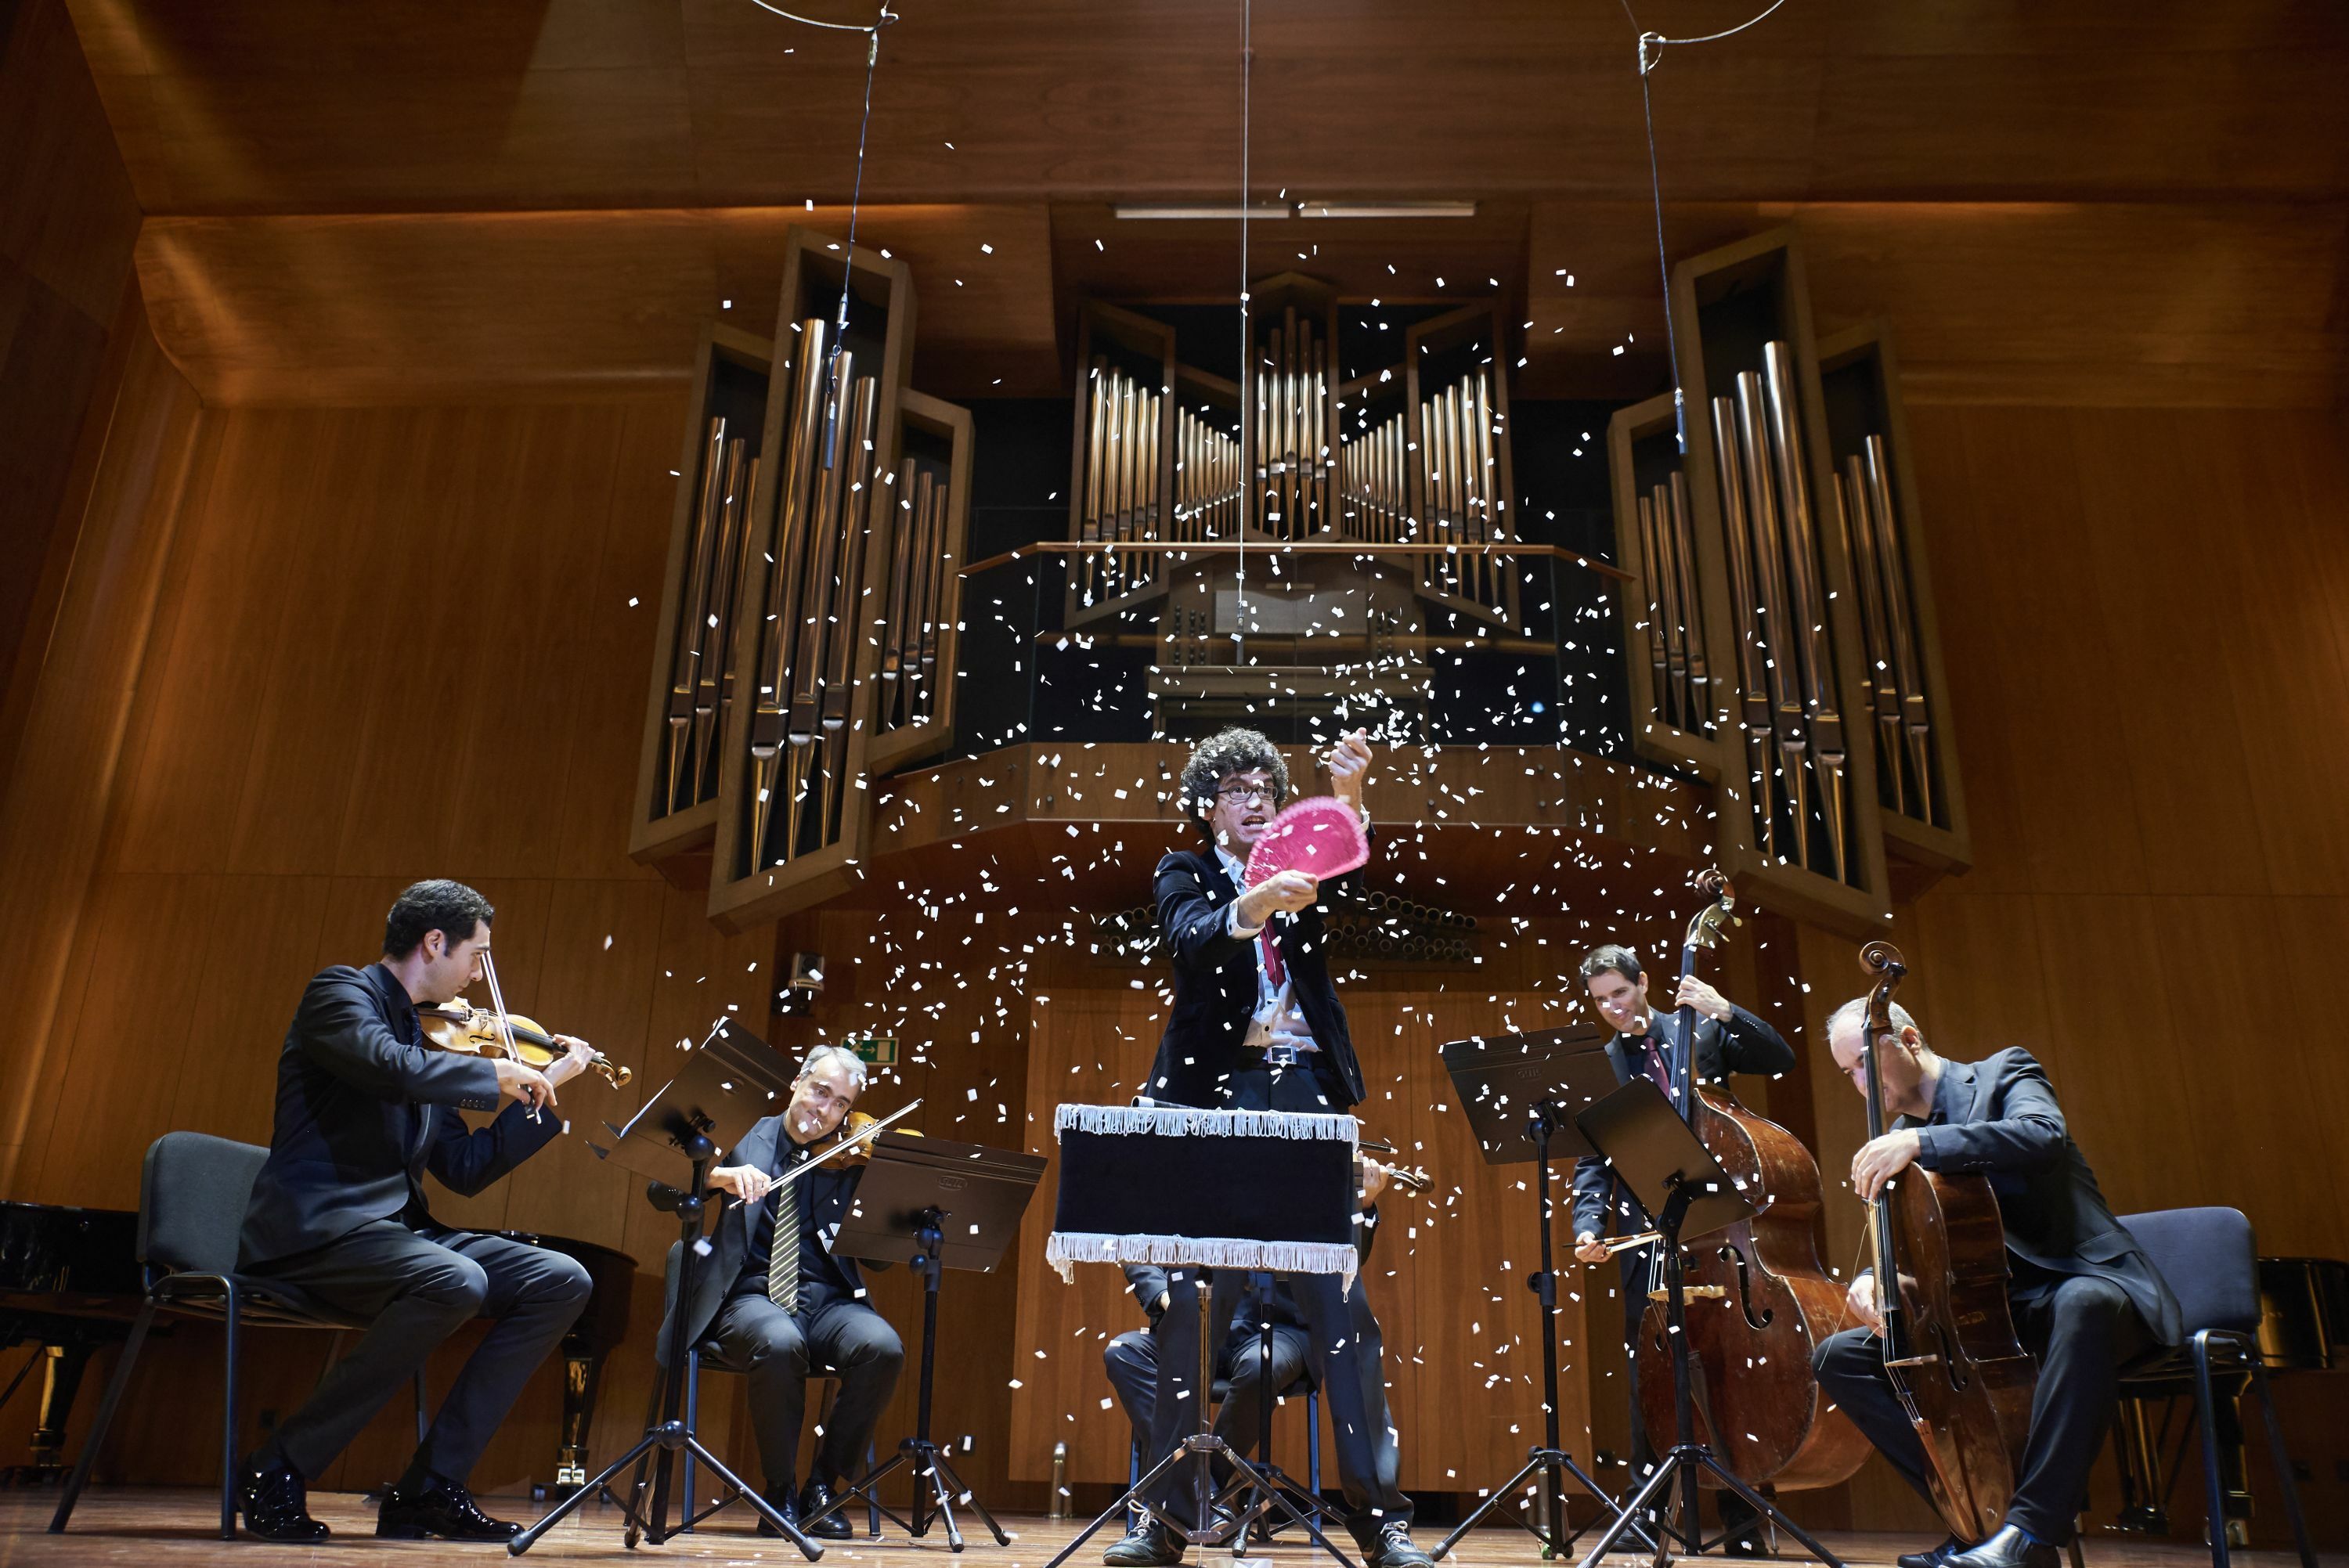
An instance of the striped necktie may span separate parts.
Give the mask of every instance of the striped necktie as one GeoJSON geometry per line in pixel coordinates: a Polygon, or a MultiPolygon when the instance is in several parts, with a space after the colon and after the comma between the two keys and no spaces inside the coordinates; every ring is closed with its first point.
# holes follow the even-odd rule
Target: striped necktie
{"type": "MultiPolygon", "coordinates": [[[[795,1314],[798,1308],[801,1268],[801,1229],[798,1193],[795,1187],[780,1190],[769,1198],[775,1206],[768,1273],[768,1297],[786,1312],[795,1314]]],[[[782,1162],[787,1171],[794,1162],[788,1150],[782,1162]]]]}

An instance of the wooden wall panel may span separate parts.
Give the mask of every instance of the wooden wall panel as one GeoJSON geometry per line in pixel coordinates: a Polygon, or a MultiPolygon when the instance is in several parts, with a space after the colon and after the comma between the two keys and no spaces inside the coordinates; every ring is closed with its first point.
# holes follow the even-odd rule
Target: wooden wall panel
{"type": "Polygon", "coordinates": [[[109,406],[132,340],[116,327],[133,321],[145,333],[144,315],[123,304],[141,214],[65,0],[27,0],[0,12],[0,760],[13,754],[59,597],[107,423],[90,411],[109,406]]]}
{"type": "MultiPolygon", "coordinates": [[[[2349,466],[2339,417],[2318,413],[1947,407],[1914,411],[1920,487],[1943,521],[1931,543],[1975,830],[1976,867],[1896,910],[1895,934],[1912,967],[1902,998],[1943,1054],[1968,1060],[2023,1044],[2049,1067],[2072,1129],[2116,1212],[2225,1203],[2251,1216],[2262,1252],[2349,1256],[2349,1203],[2305,1173],[2349,1157],[2334,1110],[2349,1083],[2337,1052],[2294,1022],[2305,981],[2336,967],[2349,931],[2338,785],[2349,764],[2349,466]]],[[[1860,1101],[1837,1077],[1821,1073],[1815,1082],[1832,1260],[1847,1269],[1859,1238],[1859,1205],[1833,1195],[1863,1134],[1860,1101]]],[[[1805,931],[1800,956],[1810,1053],[1828,1010],[1862,989],[1851,944],[1805,931]]],[[[1871,1465],[1850,1489],[1855,1524],[1887,1528],[1909,1519],[1913,1505],[1871,1465]]],[[[2323,1490],[2333,1437],[2303,1410],[2291,1437],[2323,1490]]],[[[2179,1529],[2197,1528],[2195,1505],[2180,1502],[2179,1529]]],[[[2099,1478],[2095,1508],[2108,1509],[2112,1481],[2099,1478]]],[[[2276,1529],[2275,1509],[2263,1509],[2254,1532],[2276,1529]]]]}

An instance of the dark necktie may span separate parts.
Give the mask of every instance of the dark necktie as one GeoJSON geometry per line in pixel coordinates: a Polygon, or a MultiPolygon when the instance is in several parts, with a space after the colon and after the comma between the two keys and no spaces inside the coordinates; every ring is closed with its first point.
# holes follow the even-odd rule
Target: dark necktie
{"type": "MultiPolygon", "coordinates": [[[[771,1300],[788,1313],[796,1313],[798,1307],[801,1257],[801,1234],[798,1193],[794,1186],[772,1194],[776,1207],[768,1269],[768,1294],[771,1300]]],[[[781,1162],[784,1171],[790,1170],[794,1162],[787,1151],[781,1162]]]]}

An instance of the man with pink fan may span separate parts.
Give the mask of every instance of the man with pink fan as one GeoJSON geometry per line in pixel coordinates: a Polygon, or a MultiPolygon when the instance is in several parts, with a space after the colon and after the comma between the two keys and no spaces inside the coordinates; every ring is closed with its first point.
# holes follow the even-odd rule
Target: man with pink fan
{"type": "MultiPolygon", "coordinates": [[[[1181,775],[1180,805],[1206,839],[1200,849],[1173,851],[1158,863],[1154,885],[1162,937],[1174,966],[1173,1010],[1143,1094],[1155,1102],[1205,1108],[1329,1113],[1348,1111],[1365,1098],[1364,1080],[1328,967],[1322,884],[1356,872],[1369,861],[1368,820],[1361,800],[1373,756],[1364,732],[1347,734],[1323,756],[1331,794],[1290,804],[1288,767],[1268,737],[1234,727],[1198,743],[1181,775]]],[[[1381,1332],[1360,1278],[1346,1291],[1336,1275],[1291,1276],[1288,1280],[1307,1325],[1309,1361],[1330,1412],[1349,1528],[1371,1568],[1429,1568],[1431,1559],[1411,1541],[1412,1501],[1399,1486],[1400,1455],[1385,1397],[1381,1332]]],[[[1148,1464],[1169,1453],[1195,1420],[1196,1271],[1171,1275],[1148,1464]]],[[[1103,1555],[1116,1568],[1160,1568],[1182,1560],[1182,1537],[1148,1518],[1103,1555]]],[[[1171,1488],[1152,1501],[1174,1519],[1187,1522],[1190,1501],[1171,1488]]],[[[1212,1314],[1213,1332],[1223,1332],[1230,1314],[1212,1314]]]]}

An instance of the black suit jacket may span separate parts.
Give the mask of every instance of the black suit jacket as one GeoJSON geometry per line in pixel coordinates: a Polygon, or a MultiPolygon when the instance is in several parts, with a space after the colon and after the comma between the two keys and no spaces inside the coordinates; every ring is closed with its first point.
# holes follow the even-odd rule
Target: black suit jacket
{"type": "MultiPolygon", "coordinates": [[[[701,1341],[740,1278],[750,1251],[760,1204],[730,1202],[720,1210],[709,1253],[696,1261],[694,1287],[686,1319],[688,1344],[701,1341]]],[[[846,1218],[865,1165],[837,1161],[815,1167],[797,1181],[810,1186],[815,1234],[828,1238],[846,1218]]],[[[723,1160],[730,1166],[751,1165],[771,1171],[783,1120],[779,1114],[757,1121],[723,1160]]],[[[657,1356],[665,1366],[675,1321],[677,1248],[672,1247],[665,1317],[657,1344],[657,1356]]],[[[835,1259],[853,1291],[862,1293],[864,1287],[858,1261],[835,1254],[835,1259]]]]}
{"type": "Polygon", "coordinates": [[[1984,1172],[1998,1197],[2009,1251],[2053,1274],[2104,1277],[2120,1286],[2161,1345],[2175,1346],[2184,1339],[2179,1305],[2157,1269],[2111,1211],[2086,1161],[2074,1141],[2046,1073],[2027,1050],[2013,1047],[1976,1063],[1945,1062],[1936,1097],[1936,1108],[1947,1119],[1939,1126],[1903,1116],[1894,1125],[1919,1131],[1918,1165],[1934,1172],[1984,1172]]]}
{"type": "MultiPolygon", "coordinates": [[[[1692,1073],[1699,1083],[1721,1083],[1733,1072],[1773,1074],[1792,1070],[1796,1061],[1792,1048],[1776,1030],[1756,1016],[1733,1004],[1731,1017],[1723,1023],[1697,1014],[1693,1040],[1692,1073]]],[[[1617,1208],[1619,1218],[1631,1219],[1635,1213],[1603,1160],[1587,1157],[1578,1161],[1573,1180],[1574,1233],[1605,1234],[1609,1207],[1617,1208]]],[[[1606,1048],[1619,1085],[1644,1073],[1647,1037],[1616,1035],[1606,1048]]],[[[1636,1222],[1626,1231],[1637,1231],[1636,1222]]]]}
{"type": "MultiPolygon", "coordinates": [[[[1162,1103],[1215,1108],[1229,1074],[1259,1065],[1240,1051],[1259,999],[1256,943],[1229,934],[1229,908],[1238,892],[1212,848],[1169,852],[1157,866],[1154,886],[1162,936],[1174,965],[1173,1010],[1143,1094],[1162,1103]]],[[[1322,907],[1318,903],[1292,914],[1275,913],[1269,925],[1292,984],[1292,996],[1338,1080],[1337,1110],[1349,1109],[1366,1097],[1344,1012],[1329,975],[1322,907]]]]}
{"type": "Polygon", "coordinates": [[[282,1047],[271,1150],[255,1182],[240,1236],[240,1267],[251,1267],[324,1245],[375,1221],[401,1215],[426,1216],[420,1177],[427,1170],[460,1196],[478,1193],[553,1139],[562,1129],[559,1112],[546,1112],[536,1123],[515,1103],[481,1129],[469,1131],[458,1110],[494,1110],[500,1100],[495,1067],[487,1060],[434,1050],[420,1043],[416,1010],[399,981],[379,963],[366,969],[331,966],[310,982],[282,1047]]]}

